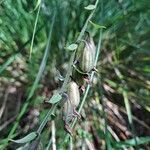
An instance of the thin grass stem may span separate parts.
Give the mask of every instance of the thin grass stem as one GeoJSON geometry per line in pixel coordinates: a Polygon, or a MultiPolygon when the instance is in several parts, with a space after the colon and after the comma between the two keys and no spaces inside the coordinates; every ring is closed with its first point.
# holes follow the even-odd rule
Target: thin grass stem
{"type": "Polygon", "coordinates": [[[6,146],[8,142],[8,141],[10,138],[14,133],[18,125],[21,118],[24,114],[25,113],[30,101],[30,100],[32,97],[34,93],[36,88],[37,88],[38,83],[40,80],[43,74],[46,64],[48,58],[49,50],[50,52],[51,42],[51,38],[54,24],[55,20],[55,15],[54,15],[52,20],[52,24],[49,32],[48,42],[44,53],[43,59],[42,59],[38,73],[32,87],[30,92],[25,103],[24,104],[15,122],[7,138],[7,141],[6,146]]]}
{"type": "Polygon", "coordinates": [[[41,1],[38,7],[37,13],[35,21],[34,26],[32,37],[30,49],[30,54],[29,58],[31,61],[31,56],[33,51],[33,47],[35,36],[37,25],[40,11],[41,7],[41,1]]]}
{"type": "MultiPolygon", "coordinates": [[[[72,72],[74,59],[75,59],[76,50],[72,53],[69,63],[69,67],[65,78],[62,86],[60,90],[59,89],[59,93],[63,93],[65,90],[69,80],[70,80],[70,76],[72,72]]],[[[54,113],[56,108],[58,104],[57,102],[56,105],[55,103],[46,115],[42,123],[44,125],[39,125],[42,127],[38,127],[41,129],[37,129],[41,131],[38,133],[41,133],[44,128],[44,127],[46,124],[48,120],[45,118],[49,118],[49,117],[53,111],[54,113]]],[[[78,37],[77,38],[77,42],[81,40],[84,34],[87,27],[89,21],[92,17],[93,16],[93,12],[95,12],[95,10],[93,10],[90,14],[85,23],[78,37]]],[[[97,6],[99,0],[97,0],[95,4],[97,6]]],[[[98,59],[98,55],[96,58],[96,63],[98,59]]],[[[93,74],[92,76],[95,74],[91,73],[93,74]]]]}

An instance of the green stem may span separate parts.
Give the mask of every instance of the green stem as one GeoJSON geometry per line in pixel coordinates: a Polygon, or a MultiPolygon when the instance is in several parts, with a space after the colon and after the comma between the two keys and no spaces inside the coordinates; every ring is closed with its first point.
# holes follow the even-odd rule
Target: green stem
{"type": "Polygon", "coordinates": [[[104,124],[105,131],[104,129],[105,137],[106,146],[105,149],[107,150],[111,150],[112,148],[110,139],[109,134],[108,127],[107,114],[105,109],[106,103],[105,99],[104,98],[103,90],[102,85],[103,80],[101,75],[100,74],[99,83],[99,93],[101,101],[102,108],[103,112],[104,124]]]}
{"type": "MultiPolygon", "coordinates": [[[[59,92],[60,93],[64,92],[68,83],[68,82],[70,79],[70,75],[72,74],[73,64],[75,58],[76,50],[72,53],[69,63],[69,66],[68,71],[66,75],[65,79],[61,88],[59,92]]],[[[52,112],[55,112],[56,106],[57,108],[58,103],[56,103],[56,105],[55,103],[46,115],[43,121],[38,130],[41,133],[45,126],[48,120],[45,118],[49,118],[52,112]]],[[[77,39],[77,42],[81,40],[84,34],[87,27],[89,21],[92,17],[94,12],[96,11],[94,10],[93,10],[87,19],[77,39]]],[[[98,56],[96,56],[96,59],[95,64],[96,64],[98,60],[98,56]]],[[[97,0],[95,4],[97,6],[99,0],[97,0]]],[[[93,75],[90,76],[93,78],[92,76],[94,76],[94,73],[93,71],[92,73],[93,75]]],[[[100,48],[100,46],[101,45],[97,46],[100,48]]],[[[100,45],[101,44],[100,42],[99,42],[100,45]]]]}
{"type": "Polygon", "coordinates": [[[116,74],[120,80],[123,86],[122,93],[124,100],[125,106],[127,113],[129,123],[132,133],[133,137],[135,141],[136,146],[135,146],[137,150],[139,149],[137,140],[134,126],[133,122],[131,109],[130,104],[128,97],[128,94],[126,90],[127,88],[126,81],[125,83],[124,77],[121,73],[119,69],[118,68],[114,66],[114,69],[116,74]]]}
{"type": "MultiPolygon", "coordinates": [[[[96,67],[97,61],[98,63],[98,59],[100,52],[102,38],[102,30],[101,28],[99,35],[99,39],[97,49],[96,56],[94,64],[96,67]]],[[[82,109],[88,94],[91,86],[89,83],[87,87],[83,98],[79,108],[78,113],[80,113],[82,109]]],[[[71,128],[75,128],[74,127],[77,121],[77,119],[76,117],[71,125],[71,128]]],[[[90,78],[90,81],[92,81],[94,76],[95,72],[93,71],[90,78]]],[[[67,135],[65,138],[64,142],[67,142],[69,137],[71,136],[68,134],[67,135]]]]}
{"type": "Polygon", "coordinates": [[[133,122],[131,109],[130,104],[128,97],[128,95],[126,91],[125,90],[124,88],[122,94],[123,95],[125,106],[127,113],[128,119],[130,126],[133,136],[133,137],[135,141],[136,146],[136,150],[138,150],[139,149],[138,144],[137,138],[136,135],[134,126],[133,122]]]}
{"type": "MultiPolygon", "coordinates": [[[[72,72],[72,68],[75,57],[76,51],[76,49],[71,56],[68,70],[67,75],[66,74],[65,80],[61,88],[60,92],[63,92],[64,91],[69,80],[70,76],[72,72]]],[[[96,8],[90,13],[90,14],[87,19],[78,37],[76,41],[77,44],[79,41],[81,41],[82,38],[86,30],[88,23],[92,17],[94,13],[96,8]]],[[[100,0],[96,0],[95,6],[97,7],[97,5],[99,1],[100,0]]]]}
{"type": "Polygon", "coordinates": [[[37,131],[38,134],[40,135],[43,130],[45,126],[48,121],[49,119],[50,121],[50,117],[52,113],[53,113],[57,106],[57,105],[58,104],[52,106],[52,107],[48,112],[44,118],[37,131]]]}
{"type": "Polygon", "coordinates": [[[52,20],[52,24],[49,32],[49,36],[47,45],[45,51],[40,67],[36,78],[34,82],[30,92],[26,100],[26,101],[23,106],[13,126],[7,138],[7,142],[4,144],[7,145],[8,143],[8,141],[10,138],[14,133],[18,125],[21,118],[24,114],[29,104],[30,100],[32,97],[37,86],[38,82],[39,82],[45,68],[48,56],[49,50],[50,52],[51,40],[53,27],[55,20],[55,15],[54,15],[52,20]]]}
{"type": "Polygon", "coordinates": [[[32,40],[31,40],[30,53],[30,57],[29,58],[31,59],[32,52],[33,50],[33,46],[35,34],[37,26],[37,24],[38,20],[41,7],[41,2],[40,2],[37,13],[35,22],[33,32],[32,40]]]}
{"type": "Polygon", "coordinates": [[[48,144],[46,148],[46,150],[50,150],[51,144],[52,144],[52,140],[50,139],[48,144]]]}
{"type": "Polygon", "coordinates": [[[88,23],[91,19],[92,18],[98,4],[99,0],[96,0],[95,4],[95,8],[88,17],[81,31],[79,36],[78,37],[76,42],[79,42],[82,38],[82,37],[84,34],[86,30],[88,23]]]}

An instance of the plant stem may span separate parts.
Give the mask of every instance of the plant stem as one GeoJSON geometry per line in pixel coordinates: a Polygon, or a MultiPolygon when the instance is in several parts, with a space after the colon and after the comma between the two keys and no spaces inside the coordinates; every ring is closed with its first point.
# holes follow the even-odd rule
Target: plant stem
{"type": "MultiPolygon", "coordinates": [[[[59,92],[59,93],[63,93],[65,90],[67,85],[70,78],[70,76],[72,72],[74,59],[75,59],[76,49],[72,54],[69,62],[69,66],[68,71],[66,75],[65,79],[61,88],[59,92]]],[[[41,133],[44,128],[44,127],[46,124],[48,120],[48,119],[52,112],[55,112],[56,106],[57,108],[58,103],[56,103],[56,105],[55,103],[46,115],[44,119],[37,132],[40,133],[41,133]]],[[[89,21],[92,17],[95,11],[96,10],[93,10],[87,19],[78,37],[76,42],[80,41],[82,38],[84,34],[87,27],[89,21]]],[[[95,67],[96,65],[98,60],[98,56],[96,56],[95,67]]],[[[97,5],[99,0],[97,0],[95,4],[96,7],[97,5]]],[[[92,73],[93,75],[90,76],[93,78],[92,76],[94,76],[94,73],[93,71],[92,73]]],[[[100,46],[99,47],[100,49],[100,46]]]]}
{"type": "Polygon", "coordinates": [[[135,145],[136,149],[137,150],[139,149],[137,140],[134,126],[133,122],[131,109],[128,97],[128,94],[126,90],[127,89],[127,85],[125,81],[123,76],[118,68],[114,66],[114,69],[116,74],[120,80],[123,86],[122,90],[122,94],[124,99],[125,107],[127,112],[128,120],[130,126],[133,136],[133,137],[135,141],[136,147],[135,145]]]}
{"type": "Polygon", "coordinates": [[[109,136],[108,126],[107,115],[105,108],[106,104],[106,100],[103,93],[103,89],[102,85],[103,79],[102,81],[102,77],[100,74],[99,83],[99,90],[100,88],[99,93],[101,101],[102,108],[103,112],[104,124],[105,130],[104,128],[105,138],[106,145],[105,149],[108,150],[106,149],[111,150],[112,149],[111,142],[109,136]]]}
{"type": "Polygon", "coordinates": [[[32,37],[30,49],[30,56],[29,57],[31,61],[32,50],[33,52],[33,46],[35,34],[37,26],[37,24],[38,20],[41,7],[41,3],[43,2],[40,2],[37,13],[35,22],[33,32],[32,36],[33,35],[32,37]]]}
{"type": "MultiPolygon", "coordinates": [[[[98,62],[98,58],[100,53],[101,44],[102,38],[102,29],[100,29],[99,38],[97,49],[96,56],[94,64],[95,67],[97,63],[98,62]]],[[[89,83],[88,85],[85,92],[84,96],[80,105],[80,106],[78,111],[79,115],[82,109],[88,94],[91,86],[89,83]]],[[[71,128],[75,128],[74,127],[77,121],[77,119],[76,117],[71,125],[71,128]]],[[[94,76],[95,72],[93,71],[90,78],[90,81],[92,81],[94,76]]],[[[67,135],[65,138],[64,142],[67,142],[69,137],[71,136],[68,134],[67,135]]]]}
{"type": "Polygon", "coordinates": [[[48,41],[47,44],[43,58],[41,63],[40,66],[38,73],[32,87],[28,96],[18,116],[7,138],[7,142],[5,143],[5,147],[8,143],[9,138],[10,139],[14,133],[18,125],[21,118],[24,114],[29,104],[30,100],[32,97],[39,81],[40,81],[40,79],[44,71],[46,64],[48,56],[49,50],[50,52],[51,43],[51,39],[53,27],[55,20],[55,13],[52,20],[52,23],[49,33],[48,41]]]}
{"type": "Polygon", "coordinates": [[[71,135],[70,137],[70,141],[69,150],[73,150],[73,139],[71,135]]]}
{"type": "MultiPolygon", "coordinates": [[[[64,91],[69,80],[70,76],[72,72],[72,68],[75,57],[76,51],[76,49],[71,56],[69,66],[68,71],[63,84],[61,88],[60,92],[63,92],[64,91]]],[[[78,37],[77,38],[76,43],[78,43],[82,38],[86,30],[88,23],[92,17],[94,13],[96,8],[90,13],[90,14],[87,19],[78,37]]],[[[95,6],[97,7],[97,5],[99,1],[100,0],[96,0],[95,6]]]]}
{"type": "Polygon", "coordinates": [[[53,105],[44,118],[37,131],[38,134],[40,135],[44,128],[46,124],[50,118],[51,114],[53,113],[57,106],[58,105],[53,105]]]}
{"type": "Polygon", "coordinates": [[[51,136],[52,142],[52,150],[56,150],[56,134],[55,121],[53,119],[52,124],[52,138],[51,136]]]}

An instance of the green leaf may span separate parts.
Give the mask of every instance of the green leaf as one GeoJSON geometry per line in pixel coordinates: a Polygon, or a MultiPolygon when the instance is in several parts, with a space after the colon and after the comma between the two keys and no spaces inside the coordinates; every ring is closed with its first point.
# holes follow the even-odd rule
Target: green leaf
{"type": "Polygon", "coordinates": [[[15,55],[10,56],[6,62],[1,66],[0,67],[0,74],[14,61],[18,56],[19,58],[19,54],[15,54],[15,55]]]}
{"type": "MultiPolygon", "coordinates": [[[[136,145],[135,140],[135,138],[127,140],[124,141],[121,141],[116,143],[117,146],[122,147],[123,145],[130,146],[135,146],[136,145]]],[[[146,136],[148,137],[142,137],[136,138],[138,146],[139,145],[149,143],[150,143],[150,136],[146,136]]]]}
{"type": "Polygon", "coordinates": [[[83,7],[87,10],[92,10],[96,8],[96,6],[91,4],[89,5],[85,7],[83,7]]]}
{"type": "Polygon", "coordinates": [[[57,93],[58,94],[55,94],[51,97],[49,101],[45,101],[48,103],[54,104],[58,102],[62,99],[62,96],[61,95],[57,93]]]}
{"type": "Polygon", "coordinates": [[[74,69],[79,73],[85,75],[86,75],[88,74],[84,72],[79,69],[74,65],[73,64],[74,69]]]}
{"type": "Polygon", "coordinates": [[[31,133],[27,135],[21,139],[15,140],[11,140],[12,142],[19,143],[23,143],[21,144],[26,143],[27,143],[33,140],[37,137],[37,133],[35,132],[31,132],[31,133]]]}
{"type": "MultiPolygon", "coordinates": [[[[33,51],[33,44],[34,44],[35,34],[36,33],[37,25],[38,24],[39,14],[40,13],[40,8],[41,8],[41,0],[38,0],[39,3],[39,5],[37,6],[38,7],[38,10],[36,15],[36,18],[35,18],[35,23],[34,23],[33,34],[32,33],[31,46],[30,46],[30,51],[29,54],[30,54],[30,59],[31,59],[32,51],[33,51]],[[39,6],[39,7],[38,6],[39,6]]],[[[36,8],[35,8],[36,9],[36,8]]]]}
{"type": "Polygon", "coordinates": [[[68,50],[73,51],[76,49],[77,49],[78,45],[74,43],[65,48],[68,50]]]}
{"type": "Polygon", "coordinates": [[[95,28],[100,29],[106,29],[106,27],[104,26],[102,26],[92,22],[93,21],[89,21],[95,28]]]}
{"type": "Polygon", "coordinates": [[[49,54],[49,53],[51,49],[51,45],[52,35],[53,27],[55,20],[55,16],[52,21],[52,24],[50,28],[48,40],[45,50],[44,55],[42,60],[37,74],[36,79],[35,79],[29,94],[27,99],[29,100],[33,95],[35,91],[38,86],[38,84],[42,76],[45,69],[49,54]]]}
{"type": "Polygon", "coordinates": [[[37,0],[36,6],[35,6],[34,10],[36,10],[41,3],[41,0],[37,0]]]}
{"type": "Polygon", "coordinates": [[[51,115],[52,120],[53,120],[57,117],[56,116],[53,112],[51,115]]]}
{"type": "Polygon", "coordinates": [[[129,100],[127,91],[124,89],[123,89],[122,93],[124,100],[125,106],[127,113],[129,123],[132,124],[133,123],[132,118],[132,114],[129,100]]]}

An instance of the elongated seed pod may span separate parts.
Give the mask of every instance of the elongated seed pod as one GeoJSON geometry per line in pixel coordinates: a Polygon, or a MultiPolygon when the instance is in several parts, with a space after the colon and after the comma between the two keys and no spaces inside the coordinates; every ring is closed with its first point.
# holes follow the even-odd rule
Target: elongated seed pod
{"type": "Polygon", "coordinates": [[[63,106],[63,110],[62,114],[63,116],[63,120],[66,124],[70,122],[71,122],[71,121],[73,117],[73,107],[70,101],[69,102],[69,98],[64,104],[63,106]]]}
{"type": "Polygon", "coordinates": [[[79,105],[80,99],[80,95],[79,91],[78,86],[74,81],[71,81],[68,85],[67,91],[69,100],[70,100],[71,104],[75,107],[77,107],[79,105]]]}
{"type": "Polygon", "coordinates": [[[80,87],[85,85],[86,83],[84,79],[85,79],[85,78],[88,74],[94,67],[94,63],[95,59],[96,49],[93,38],[92,39],[92,35],[91,37],[88,31],[87,34],[85,38],[86,39],[81,42],[80,42],[77,52],[78,53],[76,57],[76,63],[77,61],[76,65],[75,63],[76,69],[74,68],[72,73],[72,77],[73,79],[80,87]],[[82,72],[79,72],[80,71],[82,72]]]}
{"type": "Polygon", "coordinates": [[[88,41],[85,41],[85,45],[81,59],[80,63],[80,67],[82,71],[87,73],[91,71],[92,70],[94,66],[93,67],[94,62],[93,64],[94,61],[94,57],[93,55],[94,53],[92,51],[92,50],[89,45],[90,44],[86,42],[88,41]]]}
{"type": "MultiPolygon", "coordinates": [[[[96,47],[94,42],[93,37],[89,36],[91,35],[89,34],[86,39],[87,42],[92,52],[93,60],[95,60],[96,51],[96,47]]],[[[94,66],[94,61],[93,64],[94,66]]]]}
{"type": "Polygon", "coordinates": [[[79,91],[78,86],[74,81],[71,81],[68,85],[67,91],[68,97],[68,98],[63,107],[63,121],[64,119],[65,123],[69,123],[72,119],[74,116],[74,112],[76,108],[79,104],[80,100],[80,95],[79,91]]]}

